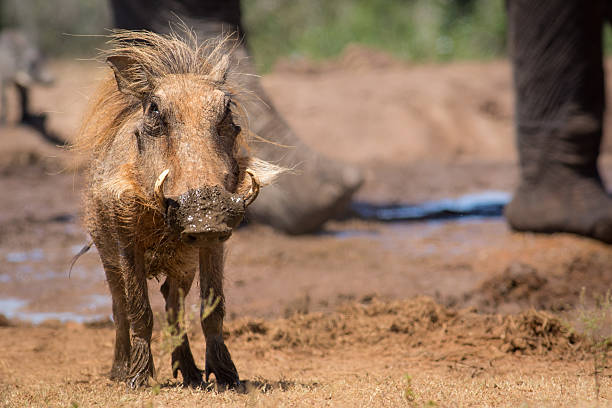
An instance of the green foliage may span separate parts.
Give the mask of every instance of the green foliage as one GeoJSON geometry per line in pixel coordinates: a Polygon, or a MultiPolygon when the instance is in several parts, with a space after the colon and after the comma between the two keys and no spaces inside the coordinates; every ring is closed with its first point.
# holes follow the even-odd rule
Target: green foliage
{"type": "Polygon", "coordinates": [[[587,305],[585,288],[582,288],[580,296],[580,304],[578,310],[578,320],[581,326],[577,328],[591,341],[591,352],[593,360],[593,374],[595,381],[595,391],[596,399],[599,398],[601,385],[600,378],[603,371],[607,365],[609,352],[612,347],[612,297],[609,289],[604,295],[597,298],[595,307],[588,307],[587,305]]]}
{"type": "Polygon", "coordinates": [[[418,398],[416,392],[413,390],[412,385],[412,379],[410,375],[406,374],[405,377],[406,385],[404,391],[404,397],[409,403],[414,404],[418,398]]]}
{"type": "Polygon", "coordinates": [[[605,55],[609,56],[612,55],[612,24],[606,24],[604,27],[603,39],[605,55]]]}
{"type": "Polygon", "coordinates": [[[187,333],[190,327],[191,321],[190,316],[186,313],[184,303],[184,298],[181,294],[180,299],[179,311],[172,310],[167,313],[177,313],[176,319],[178,325],[169,323],[168,320],[169,317],[166,312],[159,317],[160,331],[160,353],[162,357],[169,356],[177,347],[181,345],[184,337],[187,333]]]}
{"type": "Polygon", "coordinates": [[[97,53],[96,49],[103,45],[104,38],[91,36],[97,36],[105,34],[105,29],[111,28],[109,7],[106,0],[0,0],[0,19],[3,26],[10,27],[20,27],[37,41],[41,49],[52,55],[78,55],[84,57],[92,57],[97,53]]]}
{"type": "Polygon", "coordinates": [[[404,391],[404,397],[410,407],[421,407],[425,408],[432,407],[438,407],[438,405],[435,401],[429,400],[425,402],[419,400],[419,396],[414,390],[412,384],[412,377],[407,374],[404,377],[406,384],[404,391]]]}
{"type": "MultiPolygon", "coordinates": [[[[158,319],[160,330],[160,360],[164,360],[171,355],[174,350],[182,344],[184,338],[190,330],[193,321],[195,321],[193,314],[187,311],[184,302],[184,296],[182,290],[179,290],[179,311],[170,310],[169,312],[160,314],[158,319]],[[178,324],[171,324],[168,322],[169,318],[168,313],[176,313],[176,320],[178,324]]],[[[221,299],[219,296],[215,296],[213,290],[211,289],[208,296],[205,300],[203,306],[203,310],[201,314],[202,321],[209,316],[217,307],[221,299]]],[[[153,396],[160,392],[153,390],[153,396]]],[[[173,370],[178,367],[176,361],[173,370]]]]}
{"type": "Polygon", "coordinates": [[[220,302],[221,301],[221,297],[219,296],[215,296],[213,289],[211,288],[209,292],[209,296],[206,299],[204,303],[204,309],[201,313],[201,319],[202,321],[208,317],[216,308],[220,302]]]}
{"type": "MultiPolygon", "coordinates": [[[[261,72],[267,72],[279,57],[302,57],[322,59],[337,56],[349,43],[357,43],[387,51],[400,58],[418,61],[446,61],[456,59],[483,59],[504,56],[506,47],[506,20],[504,0],[317,0],[299,1],[277,0],[242,0],[243,18],[248,35],[248,42],[261,72]]],[[[105,41],[102,37],[112,25],[108,0],[0,0],[0,27],[20,26],[30,33],[49,54],[92,57],[105,41]]],[[[604,31],[606,55],[612,53],[612,29],[608,25],[604,31]]]]}
{"type": "Polygon", "coordinates": [[[497,57],[504,54],[506,22],[503,0],[336,0],[332,2],[325,0],[311,0],[307,2],[292,2],[280,0],[243,0],[244,17],[249,43],[260,71],[267,71],[279,56],[305,57],[319,59],[336,56],[350,43],[358,43],[385,50],[403,59],[444,61],[454,59],[497,57]]]}
{"type": "MultiPolygon", "coordinates": [[[[248,41],[260,71],[268,71],[278,57],[300,56],[317,59],[322,59],[336,56],[350,43],[358,43],[385,50],[401,58],[416,60],[449,60],[459,58],[485,58],[503,55],[505,48],[505,16],[503,0],[320,0],[297,1],[277,0],[243,0],[243,18],[248,34],[248,41]]],[[[96,48],[103,45],[104,38],[81,36],[105,34],[105,29],[112,27],[108,0],[0,0],[0,24],[21,26],[38,40],[42,48],[55,55],[94,56],[96,48]]]]}
{"type": "Polygon", "coordinates": [[[151,388],[151,393],[154,397],[155,396],[159,395],[161,391],[161,387],[160,384],[154,384],[151,388]]]}

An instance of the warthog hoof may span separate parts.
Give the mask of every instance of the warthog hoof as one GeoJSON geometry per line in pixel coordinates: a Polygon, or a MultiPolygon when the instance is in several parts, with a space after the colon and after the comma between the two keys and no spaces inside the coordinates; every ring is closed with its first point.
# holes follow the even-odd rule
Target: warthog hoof
{"type": "Polygon", "coordinates": [[[126,381],[128,386],[133,389],[147,385],[149,378],[154,375],[154,369],[153,360],[150,349],[150,345],[142,339],[136,338],[132,340],[131,353],[131,361],[130,370],[126,381]]]}
{"type": "Polygon", "coordinates": [[[203,380],[202,371],[196,365],[188,346],[186,350],[184,346],[179,346],[172,354],[172,369],[173,377],[176,379],[180,370],[183,380],[183,385],[196,388],[201,387],[205,385],[203,380]]]}
{"type": "Polygon", "coordinates": [[[240,382],[238,374],[229,352],[222,340],[215,339],[211,341],[207,342],[205,372],[207,382],[211,373],[215,375],[218,389],[235,388],[239,386],[240,382]]]}
{"type": "Polygon", "coordinates": [[[114,381],[121,382],[126,381],[128,373],[128,365],[127,361],[125,362],[114,362],[110,372],[109,378],[114,381]]]}

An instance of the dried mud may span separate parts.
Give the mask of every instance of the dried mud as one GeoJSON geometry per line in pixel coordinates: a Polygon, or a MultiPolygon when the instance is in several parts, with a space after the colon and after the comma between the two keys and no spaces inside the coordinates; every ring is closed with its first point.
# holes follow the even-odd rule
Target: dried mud
{"type": "MultiPolygon", "coordinates": [[[[157,323],[153,341],[158,384],[135,392],[106,380],[112,358],[113,335],[110,298],[95,248],[81,258],[69,277],[67,268],[73,255],[88,241],[80,225],[80,192],[83,186],[82,159],[43,140],[35,130],[11,124],[0,128],[0,190],[4,191],[0,216],[0,372],[0,406],[197,406],[205,404],[275,406],[424,406],[587,406],[612,404],[612,374],[608,363],[598,372],[599,396],[595,393],[593,336],[587,336],[576,321],[576,311],[602,307],[595,300],[612,287],[612,253],[608,245],[567,234],[540,235],[512,233],[501,218],[475,218],[413,223],[380,223],[349,218],[330,222],[320,234],[288,237],[262,225],[250,224],[235,231],[227,246],[226,287],[227,309],[226,340],[246,386],[237,393],[183,389],[170,373],[170,358],[163,346],[163,333],[157,323]]],[[[513,191],[518,176],[512,131],[511,75],[505,62],[413,66],[397,62],[387,56],[353,47],[340,60],[325,64],[282,64],[262,81],[284,116],[306,142],[324,154],[362,167],[367,179],[356,199],[373,204],[413,203],[488,190],[513,191]]],[[[53,64],[59,81],[54,88],[33,90],[34,111],[48,113],[49,130],[69,141],[73,138],[87,95],[96,87],[90,80],[103,72],[91,63],[62,61],[53,64]]],[[[205,345],[197,321],[188,329],[197,364],[203,365],[205,345]]],[[[163,311],[158,281],[151,280],[150,297],[155,313],[163,311]]],[[[606,180],[612,180],[612,157],[605,154],[601,165],[606,180]]],[[[188,314],[197,315],[196,287],[186,300],[188,314]]]]}
{"type": "MultiPolygon", "coordinates": [[[[294,315],[290,318],[271,322],[260,320],[249,320],[233,323],[226,334],[231,340],[235,338],[268,348],[277,349],[296,348],[333,349],[339,347],[385,345],[392,346],[398,342],[409,348],[422,347],[426,341],[428,348],[436,349],[444,355],[460,350],[465,353],[476,352],[486,343],[488,347],[502,352],[526,355],[545,355],[559,359],[583,358],[591,348],[590,340],[569,329],[568,324],[551,314],[531,309],[515,315],[482,314],[470,309],[445,308],[430,298],[421,297],[409,300],[384,302],[374,300],[364,304],[351,303],[338,308],[334,314],[315,313],[294,315]]],[[[439,360],[447,357],[435,357],[439,360]]]]}
{"type": "Polygon", "coordinates": [[[612,251],[590,252],[578,255],[546,272],[542,272],[526,263],[515,262],[510,265],[500,274],[484,281],[478,287],[464,295],[461,301],[451,299],[450,303],[473,305],[479,310],[487,312],[510,312],[528,308],[533,308],[558,312],[575,310],[581,302],[592,306],[596,300],[605,296],[612,288],[612,251]]]}

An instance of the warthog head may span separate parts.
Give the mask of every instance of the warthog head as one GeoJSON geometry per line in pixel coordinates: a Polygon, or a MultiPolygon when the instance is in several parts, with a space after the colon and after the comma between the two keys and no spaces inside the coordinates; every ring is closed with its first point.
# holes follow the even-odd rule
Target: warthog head
{"type": "MultiPolygon", "coordinates": [[[[125,123],[123,132],[127,132],[136,152],[128,171],[130,180],[137,180],[142,196],[150,198],[150,203],[164,216],[166,227],[186,244],[202,247],[227,240],[243,218],[247,206],[256,198],[261,184],[265,184],[281,170],[277,167],[244,154],[244,147],[241,127],[236,124],[240,106],[235,99],[237,90],[227,78],[230,71],[230,57],[216,48],[204,58],[199,58],[197,49],[180,48],[184,42],[169,43],[177,49],[168,50],[160,49],[158,44],[145,43],[114,48],[115,55],[108,55],[107,60],[113,70],[119,92],[139,106],[125,123]]],[[[144,39],[154,41],[157,36],[144,39]]]]}

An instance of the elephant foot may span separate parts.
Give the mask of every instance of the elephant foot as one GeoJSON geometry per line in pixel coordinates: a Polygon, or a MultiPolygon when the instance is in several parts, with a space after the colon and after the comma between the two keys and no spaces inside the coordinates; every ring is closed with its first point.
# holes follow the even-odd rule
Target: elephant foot
{"type": "Polygon", "coordinates": [[[154,374],[154,365],[149,343],[142,339],[138,338],[132,338],[131,355],[131,360],[130,369],[126,381],[129,387],[133,389],[147,385],[149,380],[154,374]]]}
{"type": "Polygon", "coordinates": [[[596,239],[608,243],[612,243],[612,199],[606,192],[600,180],[597,176],[590,177],[585,175],[560,171],[566,177],[558,177],[553,181],[533,184],[523,183],[519,188],[505,210],[505,215],[511,227],[516,230],[546,233],[563,232],[572,233],[596,239]]]}
{"type": "Polygon", "coordinates": [[[184,386],[195,387],[193,388],[202,387],[204,384],[202,372],[196,365],[189,347],[189,343],[187,341],[173,351],[172,356],[172,371],[174,378],[177,378],[178,372],[180,370],[183,380],[184,386]]]}
{"type": "Polygon", "coordinates": [[[215,375],[217,387],[222,389],[239,387],[240,383],[237,371],[229,352],[221,337],[217,337],[209,341],[207,341],[205,371],[206,379],[207,382],[211,373],[215,375]]]}
{"type": "Polygon", "coordinates": [[[301,160],[304,164],[303,168],[298,166],[295,174],[288,174],[281,176],[277,182],[267,187],[250,208],[249,216],[256,221],[265,223],[290,234],[300,234],[313,232],[319,229],[328,220],[343,214],[347,209],[353,195],[363,183],[363,175],[358,169],[348,165],[344,165],[322,157],[312,157],[301,160]]]}

